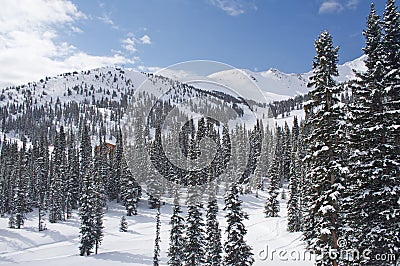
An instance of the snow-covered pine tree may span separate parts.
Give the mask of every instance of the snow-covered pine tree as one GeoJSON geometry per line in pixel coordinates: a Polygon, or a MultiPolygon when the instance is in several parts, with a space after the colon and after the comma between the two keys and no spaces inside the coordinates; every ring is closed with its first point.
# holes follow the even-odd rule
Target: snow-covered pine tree
{"type": "Polygon", "coordinates": [[[63,172],[64,168],[62,167],[62,163],[64,154],[63,145],[64,142],[60,139],[65,135],[61,135],[61,128],[60,132],[56,133],[54,149],[52,156],[54,168],[52,173],[50,185],[49,202],[49,223],[55,223],[64,219],[63,200],[63,194],[64,190],[63,181],[65,173],[63,172]]]}
{"type": "MultiPolygon", "coordinates": [[[[366,45],[363,49],[365,55],[367,55],[365,62],[367,71],[362,73],[356,73],[357,78],[351,85],[353,102],[350,104],[348,120],[349,126],[349,148],[350,152],[349,165],[350,172],[346,181],[346,187],[343,207],[346,211],[344,218],[347,229],[345,233],[348,240],[346,248],[350,249],[354,248],[362,252],[367,248],[371,247],[370,237],[366,234],[371,228],[371,218],[370,214],[376,209],[376,203],[379,199],[373,193],[376,189],[373,184],[377,182],[382,174],[382,157],[379,151],[379,145],[383,127],[382,122],[382,111],[377,108],[382,106],[382,91],[381,80],[383,77],[383,68],[381,60],[381,38],[382,30],[380,18],[376,13],[374,5],[372,3],[370,13],[367,19],[367,28],[363,33],[366,39],[366,45]]],[[[353,263],[366,263],[361,256],[360,258],[353,258],[353,263]]]]}
{"type": "Polygon", "coordinates": [[[242,202],[239,198],[239,192],[236,184],[232,184],[230,190],[226,193],[225,200],[225,206],[224,210],[227,211],[226,217],[227,219],[227,228],[226,230],[227,238],[224,244],[225,257],[224,257],[222,265],[227,266],[234,266],[238,265],[245,266],[252,265],[254,261],[252,250],[250,246],[246,243],[245,238],[247,231],[243,223],[243,219],[248,219],[248,215],[243,211],[241,206],[242,202]]]}
{"type": "Polygon", "coordinates": [[[282,136],[282,146],[281,144],[282,150],[282,164],[283,162],[282,169],[282,179],[286,182],[288,182],[290,177],[290,165],[291,161],[292,143],[292,135],[289,127],[286,121],[285,123],[282,136]]]}
{"type": "Polygon", "coordinates": [[[222,259],[221,229],[219,228],[219,224],[217,216],[218,214],[218,205],[217,200],[214,196],[210,196],[207,207],[206,220],[206,235],[205,242],[206,240],[205,253],[205,261],[204,265],[209,266],[217,266],[221,265],[222,259]]]}
{"type": "Polygon", "coordinates": [[[67,152],[68,153],[67,158],[67,178],[66,187],[65,206],[67,219],[71,218],[72,214],[72,209],[77,207],[78,198],[74,199],[74,195],[78,194],[78,189],[79,185],[78,181],[78,177],[75,173],[79,174],[79,168],[75,163],[74,134],[73,136],[72,131],[69,135],[67,147],[68,147],[67,152]]]}
{"type": "Polygon", "coordinates": [[[267,189],[268,195],[265,204],[264,212],[267,217],[278,217],[279,210],[280,210],[278,198],[279,192],[279,185],[281,180],[280,169],[282,169],[281,164],[282,160],[281,159],[281,154],[282,132],[280,127],[276,127],[274,141],[275,147],[273,155],[272,162],[270,165],[268,172],[269,180],[269,185],[267,189]]]}
{"type": "Polygon", "coordinates": [[[119,231],[122,232],[127,232],[128,230],[128,224],[125,216],[121,216],[120,223],[119,231]]]}
{"type": "Polygon", "coordinates": [[[339,228],[340,224],[339,215],[340,194],[343,189],[342,166],[342,158],[341,153],[343,149],[344,137],[344,132],[340,127],[342,116],[339,103],[340,99],[340,89],[336,84],[334,77],[338,75],[337,62],[338,52],[338,48],[333,47],[332,37],[327,31],[323,31],[315,42],[315,46],[317,54],[314,58],[313,65],[313,73],[307,86],[314,87],[309,93],[311,100],[305,105],[305,109],[309,124],[312,129],[311,135],[307,139],[308,144],[307,157],[310,169],[307,176],[311,183],[313,190],[308,199],[310,203],[309,215],[313,217],[315,224],[306,228],[313,232],[304,232],[305,239],[309,244],[309,248],[314,249],[316,254],[323,255],[318,258],[317,265],[329,265],[338,266],[338,259],[330,256],[328,250],[339,248],[337,241],[339,236],[339,228]]]}
{"type": "Polygon", "coordinates": [[[85,125],[82,133],[80,147],[80,156],[82,185],[81,189],[79,214],[80,218],[80,256],[89,256],[92,252],[92,250],[96,243],[96,208],[95,177],[95,171],[93,162],[90,138],[87,126],[85,125]]]}
{"type": "Polygon", "coordinates": [[[263,190],[263,183],[267,175],[267,173],[269,166],[269,158],[270,156],[269,151],[271,144],[269,141],[270,139],[269,133],[269,128],[266,128],[266,130],[263,130],[263,136],[261,152],[257,164],[254,174],[255,178],[254,179],[255,182],[256,196],[258,199],[258,192],[259,190],[263,190]]]}
{"type": "MultiPolygon", "coordinates": [[[[148,202],[150,209],[156,209],[160,203],[160,198],[163,193],[163,185],[161,181],[160,175],[157,171],[152,164],[151,160],[148,160],[148,170],[147,174],[148,174],[146,182],[147,186],[148,194],[149,197],[148,202]]],[[[161,130],[158,126],[155,131],[155,137],[154,141],[150,143],[149,148],[153,150],[153,151],[163,149],[159,147],[162,146],[162,141],[161,130]]],[[[155,160],[161,160],[156,158],[152,158],[155,160]]],[[[152,153],[157,155],[157,152],[152,153]]],[[[151,156],[146,156],[147,159],[151,156]]]]}
{"type": "Polygon", "coordinates": [[[108,182],[108,187],[109,199],[112,200],[116,199],[119,203],[121,199],[121,191],[122,169],[122,160],[124,155],[122,133],[121,129],[119,127],[119,131],[117,136],[116,145],[115,151],[113,155],[113,163],[112,161],[113,169],[112,178],[109,179],[113,181],[108,182]]]}
{"type": "MultiPolygon", "coordinates": [[[[79,159],[79,164],[80,174],[79,172],[80,179],[83,180],[84,176],[87,176],[87,170],[88,172],[92,163],[92,151],[91,140],[88,127],[84,121],[83,124],[81,132],[80,145],[79,155],[80,161],[79,159]]],[[[80,184],[79,192],[81,193],[83,183],[81,180],[80,184]]]]}
{"type": "Polygon", "coordinates": [[[133,175],[126,162],[124,158],[123,159],[121,165],[123,167],[122,174],[122,178],[121,182],[123,185],[121,189],[122,201],[126,209],[126,215],[129,216],[135,215],[137,214],[137,210],[138,192],[139,194],[138,186],[139,186],[133,175]]]}
{"type": "Polygon", "coordinates": [[[168,261],[168,265],[173,266],[179,266],[183,265],[183,262],[185,258],[184,247],[185,249],[185,240],[183,235],[184,229],[184,220],[179,202],[179,192],[175,191],[174,203],[173,212],[170,221],[171,228],[170,235],[168,254],[169,259],[168,261]]]}
{"type": "Polygon", "coordinates": [[[15,208],[14,212],[15,214],[15,228],[20,229],[22,225],[23,227],[26,216],[27,210],[27,195],[25,177],[24,171],[25,167],[24,161],[26,145],[26,141],[24,141],[22,149],[19,152],[19,157],[16,161],[16,167],[14,173],[15,173],[14,177],[16,181],[15,180],[14,197],[14,204],[15,208]]]}
{"type": "Polygon", "coordinates": [[[399,258],[400,248],[400,237],[398,233],[400,229],[400,224],[396,221],[400,220],[400,209],[398,204],[399,184],[399,135],[395,127],[400,124],[399,118],[400,102],[399,86],[400,34],[400,16],[394,1],[388,0],[386,6],[382,23],[376,12],[373,4],[367,20],[367,27],[364,33],[366,44],[363,49],[366,56],[366,72],[357,73],[357,79],[353,84],[352,89],[353,101],[350,106],[350,116],[349,147],[351,152],[350,161],[350,174],[347,181],[346,198],[344,206],[348,213],[345,217],[346,225],[351,229],[346,232],[349,239],[347,248],[355,248],[362,252],[367,249],[371,250],[371,256],[362,257],[352,263],[390,265],[376,259],[376,254],[396,254],[399,258]]]}
{"type": "MultiPolygon", "coordinates": [[[[94,221],[93,230],[95,245],[95,254],[98,254],[98,249],[102,242],[104,234],[103,233],[103,219],[104,213],[103,208],[105,204],[105,195],[102,177],[103,177],[103,173],[100,171],[104,168],[100,165],[97,165],[96,169],[93,169],[94,171],[92,178],[89,182],[92,182],[93,190],[93,200],[92,198],[93,206],[93,215],[94,221]]],[[[102,162],[101,157],[101,153],[104,152],[101,148],[96,157],[98,161],[102,162]]]]}
{"type": "Polygon", "coordinates": [[[85,174],[82,178],[82,189],[80,199],[80,206],[79,210],[80,222],[80,248],[79,246],[81,256],[89,256],[92,252],[92,250],[96,243],[96,234],[95,229],[96,223],[95,202],[95,196],[93,174],[94,176],[93,164],[89,164],[85,170],[85,174]]]}
{"type": "Polygon", "coordinates": [[[298,141],[299,135],[299,127],[297,117],[295,116],[293,121],[292,136],[292,146],[291,157],[290,168],[289,191],[290,189],[289,199],[287,204],[288,214],[288,231],[292,232],[296,232],[300,231],[301,227],[301,223],[300,219],[301,217],[299,188],[301,176],[301,171],[299,163],[300,162],[299,158],[300,154],[298,141]]]}
{"type": "Polygon", "coordinates": [[[8,228],[13,229],[15,229],[16,223],[13,211],[10,215],[8,222],[8,228]]]}
{"type": "Polygon", "coordinates": [[[384,73],[382,82],[383,86],[383,127],[384,129],[381,141],[381,148],[380,150],[383,155],[383,174],[380,180],[382,184],[379,192],[377,193],[382,201],[378,201],[377,207],[381,209],[376,211],[381,218],[377,218],[379,225],[377,223],[377,231],[372,231],[370,235],[374,241],[375,253],[390,253],[395,254],[398,259],[400,258],[400,221],[400,164],[400,136],[399,132],[400,126],[400,14],[395,0],[387,0],[383,17],[383,31],[382,42],[383,56],[382,60],[384,73]]]}
{"type": "Polygon", "coordinates": [[[48,151],[47,142],[45,138],[43,133],[40,138],[38,156],[36,159],[36,167],[35,171],[37,175],[38,197],[38,227],[39,231],[43,231],[46,227],[45,222],[45,207],[46,185],[47,181],[48,171],[46,163],[46,158],[48,158],[48,151]]]}
{"type": "Polygon", "coordinates": [[[1,180],[0,183],[0,217],[4,217],[4,216],[6,212],[6,184],[5,180],[1,180]]]}
{"type": "Polygon", "coordinates": [[[156,216],[156,223],[155,242],[153,259],[153,266],[159,266],[160,247],[160,240],[161,242],[160,235],[160,229],[161,225],[160,216],[160,205],[158,205],[156,216]]]}
{"type": "MultiPolygon", "coordinates": [[[[196,182],[194,175],[189,172],[188,176],[186,177],[188,181],[187,210],[185,233],[186,236],[185,241],[185,265],[202,265],[205,260],[205,240],[204,221],[202,216],[202,212],[203,207],[196,182]]],[[[196,145],[195,132],[193,122],[191,122],[187,146],[187,159],[195,159],[198,151],[196,145]]]]}
{"type": "Polygon", "coordinates": [[[190,203],[188,206],[186,224],[185,253],[185,265],[189,266],[194,265],[202,265],[204,262],[205,240],[204,223],[201,212],[202,206],[200,203],[190,203]]]}

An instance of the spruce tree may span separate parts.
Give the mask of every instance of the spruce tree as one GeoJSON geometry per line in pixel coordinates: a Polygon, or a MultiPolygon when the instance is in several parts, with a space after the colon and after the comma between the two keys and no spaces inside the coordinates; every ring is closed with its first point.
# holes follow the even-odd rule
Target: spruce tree
{"type": "Polygon", "coordinates": [[[278,198],[279,192],[279,186],[281,179],[281,175],[280,169],[282,169],[281,159],[280,154],[282,154],[281,151],[282,136],[281,129],[277,126],[275,134],[275,147],[273,155],[272,162],[269,168],[268,174],[269,178],[269,185],[267,190],[268,194],[265,204],[264,212],[267,217],[277,217],[280,209],[278,198]]]}
{"type": "Polygon", "coordinates": [[[175,194],[173,212],[170,221],[171,228],[170,232],[170,236],[168,254],[169,259],[168,261],[168,265],[173,266],[179,266],[183,265],[183,263],[185,256],[184,250],[185,246],[185,240],[183,235],[184,229],[184,218],[182,217],[182,213],[181,208],[179,204],[179,198],[178,191],[176,191],[175,194]]]}
{"type": "Polygon", "coordinates": [[[136,215],[137,213],[137,203],[139,195],[139,191],[138,188],[139,186],[127,164],[125,160],[126,159],[123,159],[121,165],[123,167],[122,172],[121,182],[123,185],[121,189],[121,195],[122,201],[126,209],[126,215],[129,216],[136,215]]]}
{"type": "Polygon", "coordinates": [[[288,180],[289,182],[290,174],[291,152],[292,152],[292,142],[291,131],[286,121],[285,123],[282,136],[282,146],[281,144],[282,150],[282,164],[283,162],[282,169],[282,179],[287,182],[288,180]]]}
{"type": "Polygon", "coordinates": [[[84,121],[83,129],[81,131],[80,145],[79,156],[79,167],[80,171],[79,176],[81,181],[80,184],[79,192],[81,193],[83,183],[82,180],[89,174],[87,173],[90,169],[90,165],[92,164],[92,151],[91,140],[88,127],[84,121]]]}
{"type": "Polygon", "coordinates": [[[338,74],[337,64],[338,48],[333,47],[332,37],[327,31],[323,31],[315,42],[315,46],[317,54],[314,58],[313,65],[313,72],[308,85],[314,87],[309,93],[311,99],[305,107],[306,114],[308,118],[308,122],[312,129],[312,133],[307,139],[308,144],[307,159],[310,166],[310,170],[306,178],[310,180],[314,192],[308,196],[310,204],[309,215],[313,217],[315,224],[307,228],[312,232],[305,232],[305,236],[310,248],[315,250],[318,255],[323,255],[318,258],[317,265],[338,265],[338,260],[329,256],[329,249],[338,249],[339,225],[340,227],[339,207],[341,196],[343,177],[342,169],[343,169],[341,153],[343,149],[344,130],[339,126],[343,124],[340,108],[338,104],[340,99],[340,91],[334,79],[338,74]]]}
{"type": "Polygon", "coordinates": [[[92,177],[93,179],[89,182],[93,182],[93,197],[92,201],[93,203],[94,221],[93,230],[95,245],[95,254],[98,254],[98,249],[102,242],[103,238],[103,219],[104,213],[103,209],[105,197],[101,173],[97,169],[94,173],[92,177]]]}
{"type": "Polygon", "coordinates": [[[125,216],[121,216],[120,223],[119,231],[122,232],[127,232],[128,230],[128,224],[125,216]]]}
{"type": "Polygon", "coordinates": [[[288,231],[292,232],[296,232],[300,231],[301,224],[300,220],[301,216],[300,203],[300,186],[299,188],[301,178],[300,161],[300,153],[298,140],[299,136],[299,127],[297,117],[294,117],[292,133],[292,147],[290,168],[289,191],[290,189],[289,199],[287,204],[288,214],[288,231]]]}
{"type": "Polygon", "coordinates": [[[81,256],[89,256],[92,252],[93,247],[95,246],[96,240],[96,234],[95,229],[96,223],[96,219],[94,211],[94,208],[96,204],[94,201],[95,197],[93,174],[93,167],[90,163],[87,167],[91,167],[85,169],[85,174],[82,178],[82,189],[80,199],[80,203],[79,214],[81,223],[80,224],[80,248],[79,246],[81,256]]]}
{"type": "Polygon", "coordinates": [[[346,197],[344,207],[347,211],[345,217],[348,248],[356,249],[362,252],[368,249],[372,251],[371,256],[355,258],[352,263],[390,265],[376,259],[376,255],[390,253],[398,255],[400,238],[399,234],[400,226],[397,222],[400,218],[400,210],[397,202],[399,191],[399,171],[397,166],[399,161],[398,134],[393,129],[393,125],[399,124],[398,115],[392,115],[399,111],[399,66],[400,28],[399,13],[393,1],[387,1],[383,21],[377,16],[373,3],[371,7],[371,11],[367,19],[367,27],[364,33],[366,44],[363,50],[366,57],[365,63],[367,70],[357,74],[357,79],[352,85],[353,101],[350,106],[349,124],[350,172],[347,182],[346,197]]]}
{"type": "MultiPolygon", "coordinates": [[[[189,172],[187,179],[188,184],[187,209],[186,225],[185,252],[185,265],[203,265],[205,258],[205,240],[204,221],[202,216],[202,212],[203,207],[199,193],[198,188],[196,185],[195,175],[189,172]]],[[[188,141],[187,148],[187,156],[190,160],[196,158],[196,142],[195,137],[194,126],[195,125],[191,124],[192,131],[188,141]]]]}
{"type": "Polygon", "coordinates": [[[205,242],[206,240],[205,255],[205,261],[204,265],[211,266],[217,266],[221,265],[222,259],[221,229],[219,228],[219,224],[217,216],[218,214],[218,204],[216,199],[210,196],[209,201],[207,206],[206,221],[206,235],[205,242]]]}
{"type": "Polygon", "coordinates": [[[65,135],[62,126],[57,134],[56,133],[53,155],[52,153],[53,165],[57,166],[53,168],[53,172],[51,178],[50,186],[49,207],[49,223],[55,223],[58,221],[64,220],[65,206],[65,191],[64,186],[66,178],[65,165],[65,135]]]}
{"type": "Polygon", "coordinates": [[[204,249],[205,243],[204,228],[204,224],[201,211],[202,207],[201,203],[191,203],[188,207],[187,220],[186,218],[186,223],[185,254],[185,265],[202,265],[204,262],[204,249]]]}
{"type": "Polygon", "coordinates": [[[46,193],[47,171],[46,158],[48,158],[48,152],[47,143],[43,134],[42,134],[40,139],[38,156],[36,159],[36,170],[38,182],[37,181],[38,191],[38,227],[39,231],[45,230],[46,226],[45,225],[45,207],[46,198],[45,200],[46,193]]]}
{"type": "Polygon", "coordinates": [[[155,240],[154,253],[153,260],[153,264],[154,266],[158,266],[159,265],[160,247],[160,228],[161,224],[160,217],[160,205],[158,205],[156,217],[156,227],[155,240]]]}
{"type": "Polygon", "coordinates": [[[18,230],[23,226],[26,218],[27,208],[27,195],[25,178],[24,171],[25,166],[24,162],[25,148],[26,142],[24,142],[23,146],[19,153],[19,157],[16,161],[16,167],[14,173],[15,173],[14,178],[16,179],[14,191],[15,216],[15,226],[18,230]]]}
{"type": "Polygon", "coordinates": [[[374,213],[379,213],[379,222],[375,224],[378,230],[370,234],[374,242],[375,252],[380,253],[395,253],[398,259],[400,255],[400,222],[400,206],[399,202],[400,188],[400,136],[399,132],[400,122],[400,14],[395,0],[387,0],[383,17],[383,31],[382,42],[383,56],[382,60],[384,73],[382,82],[383,86],[383,129],[380,150],[383,155],[383,172],[380,179],[381,183],[379,192],[377,192],[382,201],[378,201],[377,208],[380,208],[374,213]]]}
{"type": "Polygon", "coordinates": [[[248,215],[243,211],[241,206],[242,202],[239,198],[239,192],[236,184],[232,184],[231,188],[227,193],[225,197],[225,206],[224,210],[227,211],[226,217],[227,219],[227,228],[226,230],[227,238],[224,244],[225,256],[223,260],[223,265],[228,266],[233,266],[240,265],[244,266],[251,265],[255,262],[254,261],[252,250],[250,246],[246,243],[245,238],[247,231],[243,223],[243,219],[248,219],[248,215]]]}
{"type": "Polygon", "coordinates": [[[13,213],[11,213],[8,221],[8,228],[13,229],[15,229],[16,223],[15,218],[13,213]]]}

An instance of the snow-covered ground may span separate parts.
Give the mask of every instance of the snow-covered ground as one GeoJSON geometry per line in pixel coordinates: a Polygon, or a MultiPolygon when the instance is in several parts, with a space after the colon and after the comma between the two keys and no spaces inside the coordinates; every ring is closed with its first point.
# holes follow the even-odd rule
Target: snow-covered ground
{"type": "MultiPolygon", "coordinates": [[[[138,216],[126,217],[129,224],[128,232],[119,232],[120,217],[125,214],[123,206],[116,203],[110,203],[104,218],[104,230],[105,234],[103,242],[99,250],[99,254],[86,257],[79,256],[79,218],[76,212],[70,220],[53,224],[47,223],[47,231],[37,232],[37,213],[30,213],[23,229],[7,229],[8,218],[0,218],[0,265],[12,265],[16,264],[34,266],[58,265],[63,266],[72,265],[76,266],[93,265],[99,266],[106,265],[152,265],[155,228],[155,218],[156,210],[150,210],[147,206],[147,202],[143,199],[139,205],[138,216]]],[[[261,192],[258,199],[253,195],[242,196],[244,209],[249,215],[249,220],[244,221],[248,232],[246,238],[248,243],[252,246],[256,265],[314,265],[311,260],[303,260],[304,245],[301,239],[301,233],[290,233],[286,231],[287,224],[286,201],[281,199],[281,208],[280,217],[274,218],[265,218],[263,212],[266,193],[261,192]]],[[[166,204],[161,207],[161,265],[166,265],[168,259],[167,254],[169,239],[169,221],[172,209],[170,205],[166,204]]],[[[220,199],[220,222],[223,233],[226,227],[222,199],[220,199]]]]}

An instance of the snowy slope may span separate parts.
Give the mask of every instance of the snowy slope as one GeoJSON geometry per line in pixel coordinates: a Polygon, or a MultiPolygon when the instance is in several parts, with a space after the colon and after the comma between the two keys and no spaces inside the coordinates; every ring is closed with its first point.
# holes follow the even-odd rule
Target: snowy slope
{"type": "MultiPolygon", "coordinates": [[[[243,86],[249,86],[249,82],[255,82],[260,89],[264,92],[268,100],[284,100],[290,97],[293,97],[299,94],[304,94],[308,92],[310,88],[307,88],[308,79],[312,73],[311,71],[306,73],[298,74],[290,74],[284,73],[276,69],[271,69],[261,72],[253,72],[249,70],[241,69],[243,70],[231,70],[218,72],[208,76],[208,77],[215,81],[222,82],[233,85],[236,84],[240,84],[243,86]],[[239,72],[245,73],[250,78],[245,80],[239,74],[239,72]]],[[[348,81],[354,77],[353,69],[360,71],[365,71],[365,66],[364,61],[365,57],[363,56],[354,60],[338,66],[339,74],[336,80],[339,82],[343,82],[348,81]]]]}
{"type": "MultiPolygon", "coordinates": [[[[50,78],[44,78],[39,81],[11,88],[3,88],[0,95],[0,105],[4,105],[10,102],[21,102],[29,95],[35,100],[40,103],[54,101],[59,97],[61,102],[92,100],[92,96],[79,95],[77,89],[89,90],[93,86],[96,91],[94,95],[97,100],[102,97],[115,99],[114,91],[119,98],[118,92],[122,89],[125,90],[134,90],[140,86],[147,78],[145,74],[132,69],[124,69],[117,67],[105,67],[87,71],[68,73],[63,74],[50,78]],[[108,90],[107,94],[99,90],[108,90]]],[[[311,72],[300,74],[287,74],[275,69],[271,69],[261,72],[255,72],[244,69],[231,69],[217,72],[204,76],[190,72],[180,71],[175,71],[171,68],[157,73],[182,82],[186,82],[192,85],[204,89],[210,88],[208,84],[223,84],[236,90],[239,95],[246,99],[252,99],[261,102],[265,101],[270,102],[280,100],[284,100],[299,94],[303,94],[308,92],[307,83],[311,72]],[[260,99],[262,94],[266,99],[260,99]],[[257,88],[261,90],[261,95],[257,88]]],[[[353,69],[360,71],[365,70],[364,57],[361,57],[339,66],[339,77],[336,79],[341,82],[349,80],[354,77],[353,69]]],[[[212,89],[222,90],[222,86],[211,86],[212,89]]],[[[228,88],[223,91],[233,93],[228,88]]]]}
{"type": "MultiPolygon", "coordinates": [[[[8,218],[0,218],[0,265],[27,265],[32,266],[61,265],[65,266],[70,265],[96,265],[100,266],[125,265],[152,265],[155,225],[155,210],[148,209],[146,201],[142,200],[139,205],[138,216],[127,217],[129,225],[127,233],[119,232],[119,225],[120,217],[125,213],[124,209],[120,204],[112,203],[106,212],[104,220],[105,236],[98,255],[92,255],[88,257],[79,257],[79,218],[77,213],[73,213],[73,218],[67,221],[53,224],[47,223],[47,231],[37,232],[37,214],[30,213],[24,229],[7,229],[8,218]]],[[[248,233],[246,237],[248,243],[252,246],[256,265],[295,265],[304,266],[314,264],[310,261],[297,261],[287,255],[288,262],[278,258],[276,252],[271,262],[271,256],[273,251],[285,250],[294,254],[304,254],[304,245],[301,240],[301,233],[290,233],[286,231],[287,222],[286,201],[281,200],[281,208],[280,217],[272,218],[264,218],[263,209],[266,194],[261,193],[259,199],[252,195],[242,196],[244,209],[249,215],[249,219],[245,223],[248,233]],[[266,258],[267,250],[270,255],[266,258]]],[[[171,205],[167,204],[161,207],[161,265],[166,265],[168,259],[167,254],[169,239],[169,221],[172,210],[171,205]]],[[[224,217],[225,213],[222,209],[223,201],[219,199],[220,210],[219,219],[224,234],[226,223],[224,217]]]]}
{"type": "Polygon", "coordinates": [[[85,101],[92,102],[92,94],[97,99],[101,99],[101,97],[118,100],[120,90],[126,91],[136,89],[146,78],[146,74],[132,70],[124,70],[118,67],[104,67],[87,71],[67,73],[62,74],[55,77],[48,77],[44,78],[39,81],[30,83],[15,87],[9,87],[2,89],[0,96],[0,105],[5,105],[11,102],[17,103],[22,103],[26,97],[31,97],[33,103],[37,102],[39,104],[55,102],[58,97],[62,103],[72,101],[81,102],[85,101]],[[84,95],[77,93],[83,90],[84,95]],[[86,91],[91,93],[86,95],[86,91]],[[94,92],[90,90],[93,88],[94,92]]]}
{"type": "MultiPolygon", "coordinates": [[[[188,70],[176,69],[173,68],[160,70],[159,74],[167,77],[194,85],[201,84],[202,88],[207,88],[203,83],[212,83],[223,84],[240,92],[241,96],[247,99],[251,99],[261,101],[259,92],[255,92],[254,87],[258,88],[262,92],[263,96],[267,102],[285,100],[300,94],[304,94],[308,92],[307,84],[312,72],[295,74],[297,73],[286,74],[276,69],[270,69],[266,71],[256,72],[245,69],[236,69],[230,68],[226,70],[219,71],[206,75],[201,75],[188,70]]],[[[353,70],[361,71],[365,70],[364,59],[366,58],[364,56],[338,66],[339,74],[336,80],[339,82],[347,81],[355,77],[353,70]]]]}

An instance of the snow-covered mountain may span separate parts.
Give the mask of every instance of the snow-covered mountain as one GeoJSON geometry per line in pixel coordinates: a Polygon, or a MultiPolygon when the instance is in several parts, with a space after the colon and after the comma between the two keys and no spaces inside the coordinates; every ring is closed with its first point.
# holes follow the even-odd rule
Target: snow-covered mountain
{"type": "MultiPolygon", "coordinates": [[[[22,102],[27,96],[32,97],[33,102],[46,102],[60,98],[61,102],[76,101],[91,101],[94,95],[95,99],[107,98],[112,99],[119,96],[120,90],[128,91],[138,88],[147,78],[146,74],[137,71],[133,69],[123,69],[119,67],[105,67],[86,71],[69,73],[65,73],[54,77],[47,77],[35,82],[31,82],[27,84],[9,88],[3,88],[0,95],[0,105],[4,105],[10,102],[22,102]],[[80,95],[79,90],[89,91],[92,86],[95,90],[94,93],[80,95]]],[[[244,88],[240,92],[241,97],[258,101],[261,96],[248,88],[258,87],[262,92],[268,102],[279,100],[284,100],[297,95],[307,93],[308,89],[307,84],[311,72],[296,74],[290,74],[284,73],[276,69],[270,69],[266,71],[256,72],[245,69],[232,69],[220,71],[204,76],[187,72],[169,70],[157,73],[182,82],[189,82],[192,86],[204,88],[204,84],[199,85],[199,81],[224,84],[226,86],[236,88],[244,88]]],[[[348,81],[354,77],[353,69],[359,71],[365,70],[364,57],[361,57],[339,66],[339,75],[337,79],[340,82],[348,81]]],[[[210,86],[212,90],[218,89],[218,86],[210,86]]]]}
{"type": "MultiPolygon", "coordinates": [[[[255,88],[259,89],[264,95],[266,101],[269,102],[283,100],[293,97],[300,94],[304,94],[308,92],[307,83],[312,71],[305,73],[285,73],[273,68],[265,71],[257,72],[245,69],[236,69],[230,68],[226,70],[219,71],[206,75],[200,75],[191,71],[187,71],[180,69],[177,70],[173,68],[161,70],[160,75],[166,76],[172,79],[190,83],[195,86],[201,81],[211,83],[219,83],[235,89],[239,88],[243,88],[240,92],[242,97],[254,100],[260,100],[260,93],[254,91],[255,88]]],[[[363,56],[338,66],[339,74],[337,78],[337,82],[344,82],[354,78],[354,70],[359,71],[365,71],[365,66],[364,61],[365,57],[363,56]]],[[[204,88],[204,84],[200,85],[204,88]]]]}
{"type": "MultiPolygon", "coordinates": [[[[307,93],[309,89],[307,86],[308,80],[312,73],[311,71],[306,73],[298,74],[290,74],[284,73],[276,69],[270,69],[266,71],[256,72],[244,69],[239,70],[233,70],[218,72],[208,76],[210,78],[217,82],[221,82],[232,85],[237,84],[244,86],[248,85],[249,82],[254,82],[264,93],[268,101],[279,100],[283,100],[301,94],[307,93]],[[238,72],[241,72],[247,75],[250,79],[244,80],[246,79],[241,78],[238,72]]],[[[365,71],[364,56],[338,66],[339,74],[337,78],[337,82],[344,82],[354,78],[354,73],[353,69],[357,71],[365,71]]]]}

